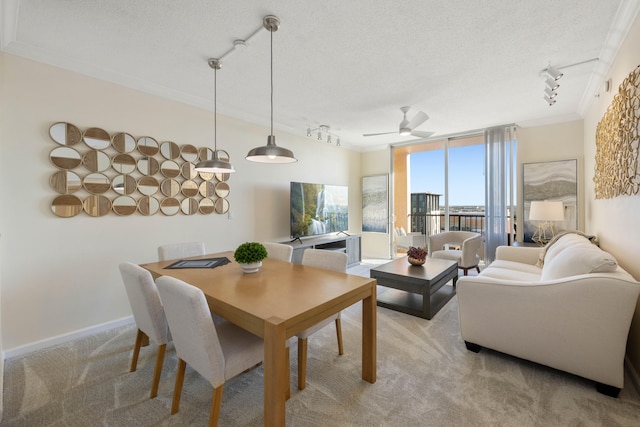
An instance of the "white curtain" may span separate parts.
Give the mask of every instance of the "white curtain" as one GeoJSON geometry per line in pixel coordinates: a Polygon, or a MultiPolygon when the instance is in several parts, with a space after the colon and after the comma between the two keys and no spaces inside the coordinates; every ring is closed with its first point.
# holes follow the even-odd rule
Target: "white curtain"
{"type": "Polygon", "coordinates": [[[485,261],[487,265],[495,259],[495,251],[498,246],[509,244],[508,235],[513,233],[513,219],[514,211],[513,202],[516,138],[515,127],[510,125],[486,129],[484,133],[485,145],[485,261]]]}

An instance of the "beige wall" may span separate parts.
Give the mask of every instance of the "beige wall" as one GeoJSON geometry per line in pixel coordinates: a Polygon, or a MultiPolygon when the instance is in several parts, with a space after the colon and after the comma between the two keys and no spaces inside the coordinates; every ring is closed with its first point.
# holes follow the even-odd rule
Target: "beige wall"
{"type": "Polygon", "coordinates": [[[2,347],[5,352],[19,353],[21,346],[37,346],[39,342],[130,317],[130,308],[118,271],[118,264],[123,261],[139,263],[156,260],[157,246],[164,243],[203,240],[210,251],[228,250],[247,240],[289,240],[289,182],[293,180],[350,186],[350,230],[361,230],[360,153],[276,131],[278,144],[293,150],[299,162],[288,165],[267,165],[248,162],[244,158],[249,149],[266,143],[268,129],[218,115],[218,148],[228,151],[237,172],[229,180],[232,220],[225,215],[203,215],[166,217],[162,215],[120,217],[113,214],[97,219],[83,214],[70,219],[58,218],[51,213],[50,204],[55,194],[49,185],[49,176],[56,170],[49,162],[49,153],[56,145],[49,139],[48,128],[53,122],[67,121],[81,128],[100,127],[111,133],[126,131],[137,137],[148,135],[158,140],[212,147],[213,113],[21,58],[3,54],[0,72],[4,92],[0,98],[1,128],[0,188],[3,201],[0,223],[2,347]]]}
{"type": "MultiPolygon", "coordinates": [[[[640,252],[640,225],[637,218],[640,211],[640,195],[622,196],[610,199],[595,200],[593,179],[594,173],[596,148],[595,133],[597,125],[603,116],[622,82],[640,63],[640,17],[637,17],[617,55],[612,67],[606,75],[605,80],[611,78],[613,91],[606,93],[602,87],[585,117],[584,130],[586,218],[587,232],[599,235],[602,248],[613,254],[622,266],[640,281],[640,264],[637,257],[640,252]]],[[[640,373],[640,302],[635,313],[628,340],[627,355],[637,378],[640,373]]]]}
{"type": "MultiPolygon", "coordinates": [[[[517,128],[517,214],[517,218],[522,218],[523,200],[523,163],[531,163],[574,159],[577,159],[578,173],[578,229],[584,231],[585,221],[585,199],[582,195],[584,190],[584,147],[583,122],[581,120],[550,125],[525,128],[517,128]]],[[[522,233],[523,227],[518,227],[517,241],[522,241],[522,233]]]]}

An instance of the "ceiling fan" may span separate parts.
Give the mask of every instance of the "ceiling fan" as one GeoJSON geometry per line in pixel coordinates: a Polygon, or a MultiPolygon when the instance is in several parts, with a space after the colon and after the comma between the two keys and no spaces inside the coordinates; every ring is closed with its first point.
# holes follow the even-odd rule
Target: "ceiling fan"
{"type": "Polygon", "coordinates": [[[419,111],[410,122],[407,118],[407,113],[411,107],[405,106],[400,108],[403,113],[403,120],[400,122],[398,131],[387,132],[379,133],[363,134],[364,137],[398,133],[403,136],[407,136],[409,135],[423,138],[427,138],[434,134],[434,132],[413,130],[429,119],[428,115],[422,111],[419,111]]]}

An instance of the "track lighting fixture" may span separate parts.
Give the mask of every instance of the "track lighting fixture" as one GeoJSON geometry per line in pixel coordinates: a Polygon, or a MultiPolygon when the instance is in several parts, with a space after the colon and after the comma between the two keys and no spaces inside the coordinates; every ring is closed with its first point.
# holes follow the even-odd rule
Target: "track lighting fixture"
{"type": "Polygon", "coordinates": [[[336,146],[340,146],[340,137],[334,133],[330,132],[330,127],[327,125],[321,125],[317,128],[313,128],[309,127],[307,129],[307,137],[312,137],[312,133],[317,132],[316,140],[321,141],[326,137],[326,143],[332,143],[332,137],[336,138],[336,146]]]}
{"type": "Polygon", "coordinates": [[[599,60],[599,58],[593,58],[588,60],[562,66],[563,67],[555,67],[549,64],[549,66],[540,72],[540,76],[545,79],[546,86],[544,90],[544,98],[550,107],[556,103],[557,92],[556,91],[559,87],[558,80],[562,78],[564,74],[560,70],[593,62],[599,60]]]}

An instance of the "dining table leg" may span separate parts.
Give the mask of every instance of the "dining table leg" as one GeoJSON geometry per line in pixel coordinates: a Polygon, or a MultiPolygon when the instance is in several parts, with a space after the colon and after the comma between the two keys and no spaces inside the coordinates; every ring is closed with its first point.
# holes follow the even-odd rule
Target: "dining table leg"
{"type": "Polygon", "coordinates": [[[362,332],[362,378],[366,381],[372,384],[376,382],[377,340],[377,327],[376,323],[377,307],[376,302],[377,298],[376,293],[376,281],[372,285],[371,295],[362,300],[362,323],[363,327],[362,332]]]}
{"type": "Polygon", "coordinates": [[[286,346],[286,330],[284,320],[274,317],[266,319],[264,329],[264,426],[284,426],[286,419],[286,387],[290,386],[287,380],[290,377],[287,375],[289,367],[286,362],[286,353],[288,349],[286,346]]]}

